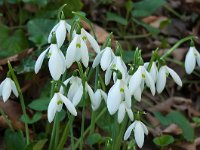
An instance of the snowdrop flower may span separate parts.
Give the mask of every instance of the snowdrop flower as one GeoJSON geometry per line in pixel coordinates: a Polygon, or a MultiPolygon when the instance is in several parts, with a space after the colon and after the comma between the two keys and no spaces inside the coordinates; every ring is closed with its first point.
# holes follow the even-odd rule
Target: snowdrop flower
{"type": "Polygon", "coordinates": [[[101,103],[101,100],[104,99],[104,100],[107,104],[107,94],[101,89],[97,89],[95,93],[94,94],[94,103],[92,104],[92,108],[94,111],[98,109],[101,103]]]}
{"type": "Polygon", "coordinates": [[[0,85],[0,96],[2,96],[4,102],[6,102],[10,96],[12,91],[13,91],[14,94],[17,98],[18,96],[19,95],[15,84],[13,80],[12,79],[7,77],[3,82],[2,80],[2,83],[0,85]]]}
{"type": "Polygon", "coordinates": [[[66,32],[67,30],[69,34],[71,27],[68,23],[67,24],[65,20],[60,20],[59,23],[56,24],[51,31],[48,38],[48,43],[51,43],[52,33],[55,32],[57,43],[59,48],[62,46],[66,38],[67,32],[66,32]]]}
{"type": "Polygon", "coordinates": [[[55,114],[58,110],[59,113],[62,109],[63,105],[63,102],[67,108],[72,115],[77,116],[77,112],[74,106],[69,99],[60,93],[55,93],[49,104],[48,109],[48,121],[51,123],[53,121],[55,114]]]}
{"type": "MultiPolygon", "coordinates": [[[[120,56],[115,56],[112,62],[108,68],[107,69],[105,75],[105,84],[108,85],[110,81],[112,74],[112,69],[117,70],[119,70],[120,71],[122,75],[122,80],[123,78],[124,82],[128,74],[127,72],[127,68],[124,62],[120,56]]],[[[116,74],[117,73],[113,72],[113,78],[114,82],[115,82],[117,78],[116,79],[116,74]]]]}
{"type": "Polygon", "coordinates": [[[144,84],[146,83],[147,87],[149,87],[151,91],[152,95],[155,95],[155,84],[151,76],[147,70],[146,70],[144,66],[139,66],[139,67],[135,73],[131,76],[129,83],[129,88],[132,95],[134,95],[135,99],[139,101],[141,100],[141,95],[144,88],[144,84]]]}
{"type": "Polygon", "coordinates": [[[91,34],[87,32],[83,27],[81,30],[81,34],[83,41],[87,42],[88,40],[89,42],[96,53],[100,53],[100,48],[97,42],[91,34]]]}
{"type": "Polygon", "coordinates": [[[94,60],[92,67],[95,68],[100,62],[100,65],[103,71],[105,71],[110,65],[115,56],[111,48],[110,47],[106,47],[106,48],[102,50],[102,51],[98,53],[94,60]]]}
{"type": "Polygon", "coordinates": [[[63,54],[59,48],[58,48],[57,44],[51,44],[45,51],[41,53],[36,62],[35,67],[35,73],[37,74],[41,68],[43,61],[48,51],[50,55],[49,57],[49,61],[48,64],[50,72],[51,75],[54,80],[59,80],[60,76],[65,72],[66,67],[66,63],[65,58],[63,54]]]}
{"type": "MultiPolygon", "coordinates": [[[[150,70],[149,73],[154,81],[155,84],[156,82],[158,73],[158,69],[156,65],[156,62],[153,62],[150,70]]],[[[145,62],[147,63],[144,63],[144,67],[147,69],[149,65],[149,62],[145,62]]]]}
{"type": "Polygon", "coordinates": [[[120,123],[123,119],[125,114],[125,109],[132,121],[133,117],[130,111],[131,111],[131,95],[129,90],[127,86],[123,80],[121,79],[117,79],[117,80],[113,86],[111,88],[108,93],[107,103],[107,107],[110,114],[112,115],[116,113],[118,109],[118,120],[120,123]]]}
{"type": "Polygon", "coordinates": [[[127,129],[124,135],[124,140],[127,140],[129,138],[132,131],[133,129],[134,133],[135,140],[139,148],[143,148],[142,147],[144,143],[144,134],[148,135],[148,130],[146,126],[140,121],[139,120],[135,120],[127,129]]]}
{"type": "Polygon", "coordinates": [[[165,66],[167,65],[163,66],[159,69],[158,76],[156,84],[157,92],[160,93],[163,91],[166,84],[166,77],[170,74],[173,79],[176,83],[177,85],[182,86],[182,82],[180,78],[176,72],[167,66],[165,66]]]}
{"type": "Polygon", "coordinates": [[[196,65],[196,61],[199,67],[200,65],[200,55],[196,48],[193,46],[192,45],[189,49],[187,54],[186,55],[185,62],[185,66],[186,72],[187,74],[191,74],[193,71],[196,65]]]}
{"type": "MultiPolygon", "coordinates": [[[[65,81],[62,83],[66,86],[68,86],[68,84],[70,84],[67,96],[71,102],[72,102],[75,107],[78,105],[82,97],[83,93],[83,87],[81,78],[80,78],[77,76],[73,76],[69,78],[65,81]]],[[[61,86],[60,91],[60,93],[64,94],[64,91],[63,86],[61,86]]]]}

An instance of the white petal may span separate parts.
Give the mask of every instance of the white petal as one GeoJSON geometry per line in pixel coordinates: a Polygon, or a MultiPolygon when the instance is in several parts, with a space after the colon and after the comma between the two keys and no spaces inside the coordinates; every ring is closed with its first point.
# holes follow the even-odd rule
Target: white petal
{"type": "Polygon", "coordinates": [[[158,71],[157,67],[155,62],[153,62],[152,66],[149,73],[150,73],[151,76],[154,82],[155,83],[157,79],[158,71]]]}
{"type": "Polygon", "coordinates": [[[200,67],[200,55],[198,51],[196,58],[198,66],[200,67]]]}
{"type": "Polygon", "coordinates": [[[60,58],[59,50],[56,44],[51,44],[51,54],[48,64],[50,72],[51,75],[54,80],[59,80],[60,77],[63,72],[63,67],[65,64],[64,65],[61,56],[60,58]]]}
{"type": "Polygon", "coordinates": [[[107,104],[108,110],[111,115],[113,115],[118,109],[121,102],[121,98],[120,85],[120,80],[117,80],[116,82],[111,88],[108,93],[107,104]]]}
{"type": "Polygon", "coordinates": [[[145,134],[148,135],[148,130],[146,126],[142,121],[141,124],[143,128],[145,134]]]}
{"type": "Polygon", "coordinates": [[[159,71],[157,80],[156,85],[157,91],[159,95],[163,90],[165,88],[166,82],[166,70],[165,66],[162,66],[159,71]]]}
{"type": "Polygon", "coordinates": [[[6,80],[5,80],[1,82],[0,87],[0,96],[2,96],[2,92],[4,84],[6,80]]]}
{"type": "Polygon", "coordinates": [[[58,22],[53,28],[50,33],[48,37],[48,43],[51,43],[52,32],[55,32],[59,24],[58,22]]]}
{"type": "Polygon", "coordinates": [[[67,99],[64,95],[60,94],[59,95],[60,97],[67,108],[72,115],[77,116],[77,112],[74,106],[69,99],[67,99]]]}
{"type": "Polygon", "coordinates": [[[11,84],[10,80],[12,80],[10,78],[6,78],[5,81],[5,82],[2,88],[2,93],[3,101],[6,102],[10,96],[11,94],[11,84]]]}
{"type": "Polygon", "coordinates": [[[142,92],[140,87],[139,86],[133,94],[135,99],[140,102],[141,100],[141,98],[142,92]]]}
{"type": "Polygon", "coordinates": [[[141,125],[140,121],[136,121],[138,122],[136,123],[134,132],[135,140],[139,148],[143,148],[142,147],[144,143],[144,132],[142,124],[141,125]]]}
{"type": "Polygon", "coordinates": [[[19,95],[15,84],[14,81],[11,80],[10,83],[11,81],[11,87],[13,92],[16,97],[18,97],[18,95],[19,95]]]}
{"type": "Polygon", "coordinates": [[[118,114],[118,123],[121,123],[123,120],[125,116],[125,106],[123,102],[122,102],[119,107],[118,114]]]}
{"type": "Polygon", "coordinates": [[[43,52],[42,52],[36,61],[35,66],[35,73],[37,74],[41,68],[43,61],[47,52],[49,48],[49,47],[43,52]]]}
{"type": "Polygon", "coordinates": [[[86,81],[85,85],[86,86],[86,90],[88,93],[91,101],[91,105],[94,106],[95,104],[94,100],[95,101],[94,93],[92,89],[88,84],[86,81]]]}
{"type": "Polygon", "coordinates": [[[55,94],[54,95],[50,102],[48,106],[48,121],[51,123],[53,121],[57,108],[57,93],[55,94]]]}
{"type": "Polygon", "coordinates": [[[95,96],[94,105],[94,110],[98,109],[99,105],[100,106],[101,101],[102,97],[101,99],[101,93],[100,89],[97,89],[97,90],[94,95],[95,96]]]}
{"type": "Polygon", "coordinates": [[[187,74],[191,74],[193,71],[195,67],[196,63],[196,59],[194,53],[194,47],[190,47],[190,48],[187,54],[186,55],[185,62],[185,66],[186,72],[187,74]]]}
{"type": "Polygon", "coordinates": [[[57,44],[59,48],[62,46],[65,40],[66,36],[66,30],[65,21],[64,20],[60,20],[59,24],[56,30],[56,34],[57,44]]]}
{"type": "Polygon", "coordinates": [[[120,56],[117,56],[116,59],[116,69],[120,71],[122,75],[122,78],[124,81],[127,75],[127,68],[124,63],[120,56]]]}
{"type": "Polygon", "coordinates": [[[128,108],[132,107],[131,106],[131,94],[127,86],[125,84],[124,87],[125,101],[126,103],[128,108]]]}
{"type": "Polygon", "coordinates": [[[59,66],[63,68],[61,68],[62,70],[62,74],[65,72],[66,68],[66,62],[65,57],[62,52],[61,50],[58,51],[60,56],[60,61],[62,61],[63,66],[59,66]]]}
{"type": "Polygon", "coordinates": [[[145,77],[146,75],[145,80],[146,84],[148,81],[149,87],[153,96],[155,95],[155,84],[153,80],[153,79],[149,73],[145,70],[145,77]]]}
{"type": "Polygon", "coordinates": [[[103,98],[106,104],[107,104],[107,95],[102,89],[101,91],[100,89],[101,95],[103,98]]]}
{"type": "Polygon", "coordinates": [[[82,28],[81,31],[82,33],[83,31],[91,45],[96,53],[99,53],[100,52],[100,48],[97,42],[93,37],[94,36],[92,36],[86,31],[82,28]]]}
{"type": "Polygon", "coordinates": [[[77,91],[74,96],[72,102],[75,107],[78,105],[82,97],[83,93],[83,88],[82,83],[77,90],[77,91]]]}
{"type": "Polygon", "coordinates": [[[83,65],[87,68],[88,67],[89,59],[88,49],[84,41],[81,39],[81,48],[82,58],[81,58],[83,65]]]}
{"type": "Polygon", "coordinates": [[[126,108],[126,111],[131,121],[135,120],[134,119],[133,110],[132,112],[131,108],[126,108]]]}
{"type": "MultiPolygon", "coordinates": [[[[62,83],[66,86],[67,86],[72,77],[69,78],[62,83]]],[[[64,89],[62,85],[61,84],[60,90],[59,90],[61,94],[64,94],[64,89]]]]}
{"type": "Polygon", "coordinates": [[[93,63],[92,67],[95,68],[100,62],[102,55],[102,51],[99,53],[98,53],[93,62],[93,63]]]}
{"type": "Polygon", "coordinates": [[[141,67],[142,66],[140,66],[135,73],[131,76],[129,84],[129,88],[132,95],[140,85],[142,80],[141,67]]]}
{"type": "Polygon", "coordinates": [[[177,84],[180,86],[182,86],[182,82],[179,76],[175,71],[168,67],[167,68],[168,72],[169,72],[173,79],[176,83],[177,84]]]}
{"type": "Polygon", "coordinates": [[[101,58],[101,67],[104,72],[107,68],[108,68],[111,63],[112,55],[111,56],[111,51],[112,51],[110,47],[107,47],[103,50],[105,50],[103,53],[102,57],[101,58]]]}
{"type": "Polygon", "coordinates": [[[67,68],[68,68],[73,64],[71,63],[75,62],[76,49],[77,39],[78,37],[77,34],[69,45],[69,47],[67,49],[66,56],[66,60],[67,68]]]}
{"type": "Polygon", "coordinates": [[[130,136],[131,133],[135,126],[136,122],[133,122],[127,129],[124,135],[124,140],[127,140],[130,136]]]}
{"type": "Polygon", "coordinates": [[[75,95],[75,92],[76,94],[78,87],[79,89],[79,85],[77,81],[73,81],[71,84],[71,85],[68,91],[67,97],[71,100],[72,100],[75,95]]]}
{"type": "Polygon", "coordinates": [[[106,70],[105,77],[105,84],[108,85],[110,81],[112,75],[112,71],[111,71],[110,67],[106,70]]]}

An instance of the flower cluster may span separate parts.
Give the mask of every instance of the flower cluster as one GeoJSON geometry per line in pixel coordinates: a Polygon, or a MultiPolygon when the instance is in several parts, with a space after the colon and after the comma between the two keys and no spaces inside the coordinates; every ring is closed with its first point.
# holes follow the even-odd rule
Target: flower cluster
{"type": "MultiPolygon", "coordinates": [[[[148,129],[141,121],[140,116],[134,117],[135,115],[133,107],[133,101],[141,101],[144,89],[149,88],[153,97],[156,93],[160,94],[164,90],[166,83],[166,78],[170,75],[177,85],[182,86],[182,82],[178,74],[172,69],[162,62],[160,58],[154,59],[144,63],[141,56],[141,52],[137,49],[135,52],[134,60],[138,60],[130,64],[129,70],[122,58],[120,45],[118,43],[115,53],[109,43],[109,42],[100,48],[95,38],[81,26],[78,28],[71,31],[71,25],[64,20],[62,18],[53,28],[50,33],[48,39],[49,46],[39,56],[35,64],[35,73],[38,73],[42,66],[45,57],[49,58],[48,66],[51,76],[56,84],[55,90],[48,107],[48,121],[52,122],[56,113],[62,110],[64,104],[69,112],[73,115],[77,117],[77,112],[76,108],[80,102],[85,100],[83,95],[88,94],[91,104],[91,108],[95,111],[100,107],[102,99],[104,100],[109,113],[111,115],[117,114],[117,119],[118,123],[122,123],[126,114],[133,123],[127,129],[124,136],[124,140],[128,139],[133,129],[134,131],[135,140],[140,149],[143,145],[144,141],[144,134],[148,135],[148,129]],[[90,60],[88,48],[88,43],[90,44],[96,54],[92,65],[92,69],[100,66],[103,72],[105,72],[105,81],[104,86],[111,87],[107,92],[101,88],[101,84],[94,90],[89,84],[87,78],[87,72],[82,71],[85,69],[89,71],[89,60],[90,60]],[[67,78],[68,79],[61,80],[62,75],[65,77],[66,70],[72,66],[76,61],[79,68],[75,70],[72,76],[67,78]],[[71,33],[69,45],[63,52],[61,49],[67,38],[67,33],[71,33]],[[82,68],[82,63],[85,68],[82,68]]],[[[193,45],[189,50],[186,56],[185,65],[186,71],[189,75],[194,70],[196,62],[200,67],[200,55],[193,45]]],[[[18,92],[14,82],[13,82],[11,78],[7,78],[0,84],[0,94],[5,102],[7,101],[12,91],[18,98],[18,92]]]]}

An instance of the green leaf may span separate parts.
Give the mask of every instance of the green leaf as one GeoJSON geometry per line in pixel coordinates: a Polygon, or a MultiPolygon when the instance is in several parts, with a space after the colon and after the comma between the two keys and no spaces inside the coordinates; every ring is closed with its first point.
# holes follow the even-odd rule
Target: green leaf
{"type": "Polygon", "coordinates": [[[37,4],[39,6],[43,6],[47,5],[47,4],[49,0],[21,0],[25,3],[30,3],[37,4]]]}
{"type": "Polygon", "coordinates": [[[161,147],[168,146],[168,145],[173,143],[174,141],[174,140],[173,136],[169,135],[162,135],[158,137],[155,137],[153,140],[153,141],[155,144],[161,147]]]}
{"type": "Polygon", "coordinates": [[[89,135],[87,139],[87,143],[90,145],[93,145],[97,143],[102,140],[102,136],[101,135],[97,133],[92,133],[94,134],[89,135]]]}
{"type": "Polygon", "coordinates": [[[50,98],[48,97],[41,97],[41,98],[33,100],[28,106],[30,108],[34,110],[41,111],[46,111],[48,107],[50,100],[50,98]]]}
{"type": "Polygon", "coordinates": [[[33,150],[42,150],[43,149],[45,145],[48,140],[49,139],[43,139],[39,141],[33,146],[33,150]]]}
{"type": "Polygon", "coordinates": [[[194,129],[193,128],[185,117],[186,116],[183,116],[180,112],[176,111],[173,111],[171,112],[167,115],[168,116],[166,117],[171,119],[173,123],[177,124],[182,130],[183,132],[183,136],[186,140],[191,142],[193,141],[195,137],[194,133],[194,129]]]}
{"type": "Polygon", "coordinates": [[[149,16],[155,12],[167,2],[164,0],[143,0],[138,2],[137,2],[133,4],[134,8],[132,12],[133,17],[137,17],[136,18],[149,16]]]}
{"type": "Polygon", "coordinates": [[[107,21],[113,21],[123,25],[127,25],[128,23],[128,21],[124,18],[114,13],[109,12],[108,11],[106,15],[107,21]]]}
{"type": "Polygon", "coordinates": [[[22,115],[21,118],[21,120],[25,123],[32,124],[40,120],[42,116],[43,115],[39,112],[36,112],[32,118],[31,119],[27,116],[22,115]]]}
{"type": "Polygon", "coordinates": [[[7,150],[25,150],[26,145],[26,141],[24,137],[22,132],[20,131],[15,132],[10,130],[11,129],[7,129],[5,132],[4,139],[6,147],[7,150]]]}
{"type": "Polygon", "coordinates": [[[34,61],[32,57],[27,57],[29,58],[25,58],[21,60],[20,65],[18,65],[15,69],[18,75],[19,74],[30,72],[33,72],[34,71],[35,61],[35,59],[34,61]]]}
{"type": "Polygon", "coordinates": [[[27,39],[24,34],[24,32],[20,29],[14,31],[10,29],[6,26],[2,24],[0,24],[0,54],[0,58],[3,58],[11,56],[16,54],[24,50],[28,47],[28,43],[27,39]]]}
{"type": "Polygon", "coordinates": [[[131,63],[129,62],[133,61],[134,55],[134,51],[123,51],[122,57],[123,55],[123,61],[124,59],[125,63],[131,63]]]}
{"type": "Polygon", "coordinates": [[[149,25],[134,18],[131,19],[137,24],[144,27],[144,28],[148,30],[151,34],[156,35],[160,32],[159,29],[153,27],[149,25]]]}
{"type": "Polygon", "coordinates": [[[193,117],[192,120],[198,125],[200,125],[200,118],[198,117],[193,117]]]}
{"type": "Polygon", "coordinates": [[[33,19],[29,21],[27,25],[29,34],[30,36],[29,35],[29,40],[30,40],[35,43],[35,44],[39,46],[43,46],[43,45],[47,44],[47,40],[50,32],[52,28],[53,28],[56,23],[56,21],[55,20],[45,19],[33,19]]]}
{"type": "Polygon", "coordinates": [[[152,113],[154,114],[154,115],[160,122],[162,124],[165,126],[166,126],[172,123],[171,119],[166,117],[161,114],[163,113],[157,112],[152,113]]]}

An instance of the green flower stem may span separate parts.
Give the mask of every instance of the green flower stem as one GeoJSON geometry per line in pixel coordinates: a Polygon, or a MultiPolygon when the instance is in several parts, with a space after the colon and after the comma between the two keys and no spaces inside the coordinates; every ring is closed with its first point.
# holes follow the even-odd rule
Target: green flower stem
{"type": "Polygon", "coordinates": [[[10,120],[8,118],[4,111],[0,108],[0,112],[7,124],[12,131],[14,131],[14,129],[12,125],[10,120]]]}
{"type": "Polygon", "coordinates": [[[161,59],[165,59],[167,57],[175,50],[183,43],[187,41],[191,40],[195,38],[198,38],[196,37],[192,35],[193,36],[188,36],[180,40],[170,49],[161,57],[161,59]]]}
{"type": "Polygon", "coordinates": [[[59,117],[59,113],[57,113],[56,123],[55,128],[55,141],[54,148],[55,150],[58,144],[59,138],[59,130],[60,126],[59,117]]]}
{"type": "Polygon", "coordinates": [[[73,116],[68,113],[68,116],[70,124],[70,129],[71,143],[71,150],[74,150],[74,141],[73,128],[73,124],[74,116],[73,116]]]}
{"type": "MultiPolygon", "coordinates": [[[[102,116],[106,111],[108,109],[105,107],[98,115],[95,119],[95,122],[97,122],[102,116]]],[[[85,131],[83,135],[84,138],[89,132],[91,127],[91,126],[89,126],[85,131]]],[[[75,145],[74,149],[78,149],[77,148],[81,142],[81,138],[80,140],[79,138],[75,145]]]]}
{"type": "MultiPolygon", "coordinates": [[[[11,65],[9,61],[8,63],[9,71],[10,71],[12,78],[16,86],[17,90],[19,94],[20,103],[22,108],[23,114],[26,118],[27,116],[26,109],[23,96],[19,83],[17,78],[11,65]]],[[[29,131],[27,122],[25,122],[25,126],[26,138],[26,142],[28,146],[30,142],[29,135],[29,131]]]]}

